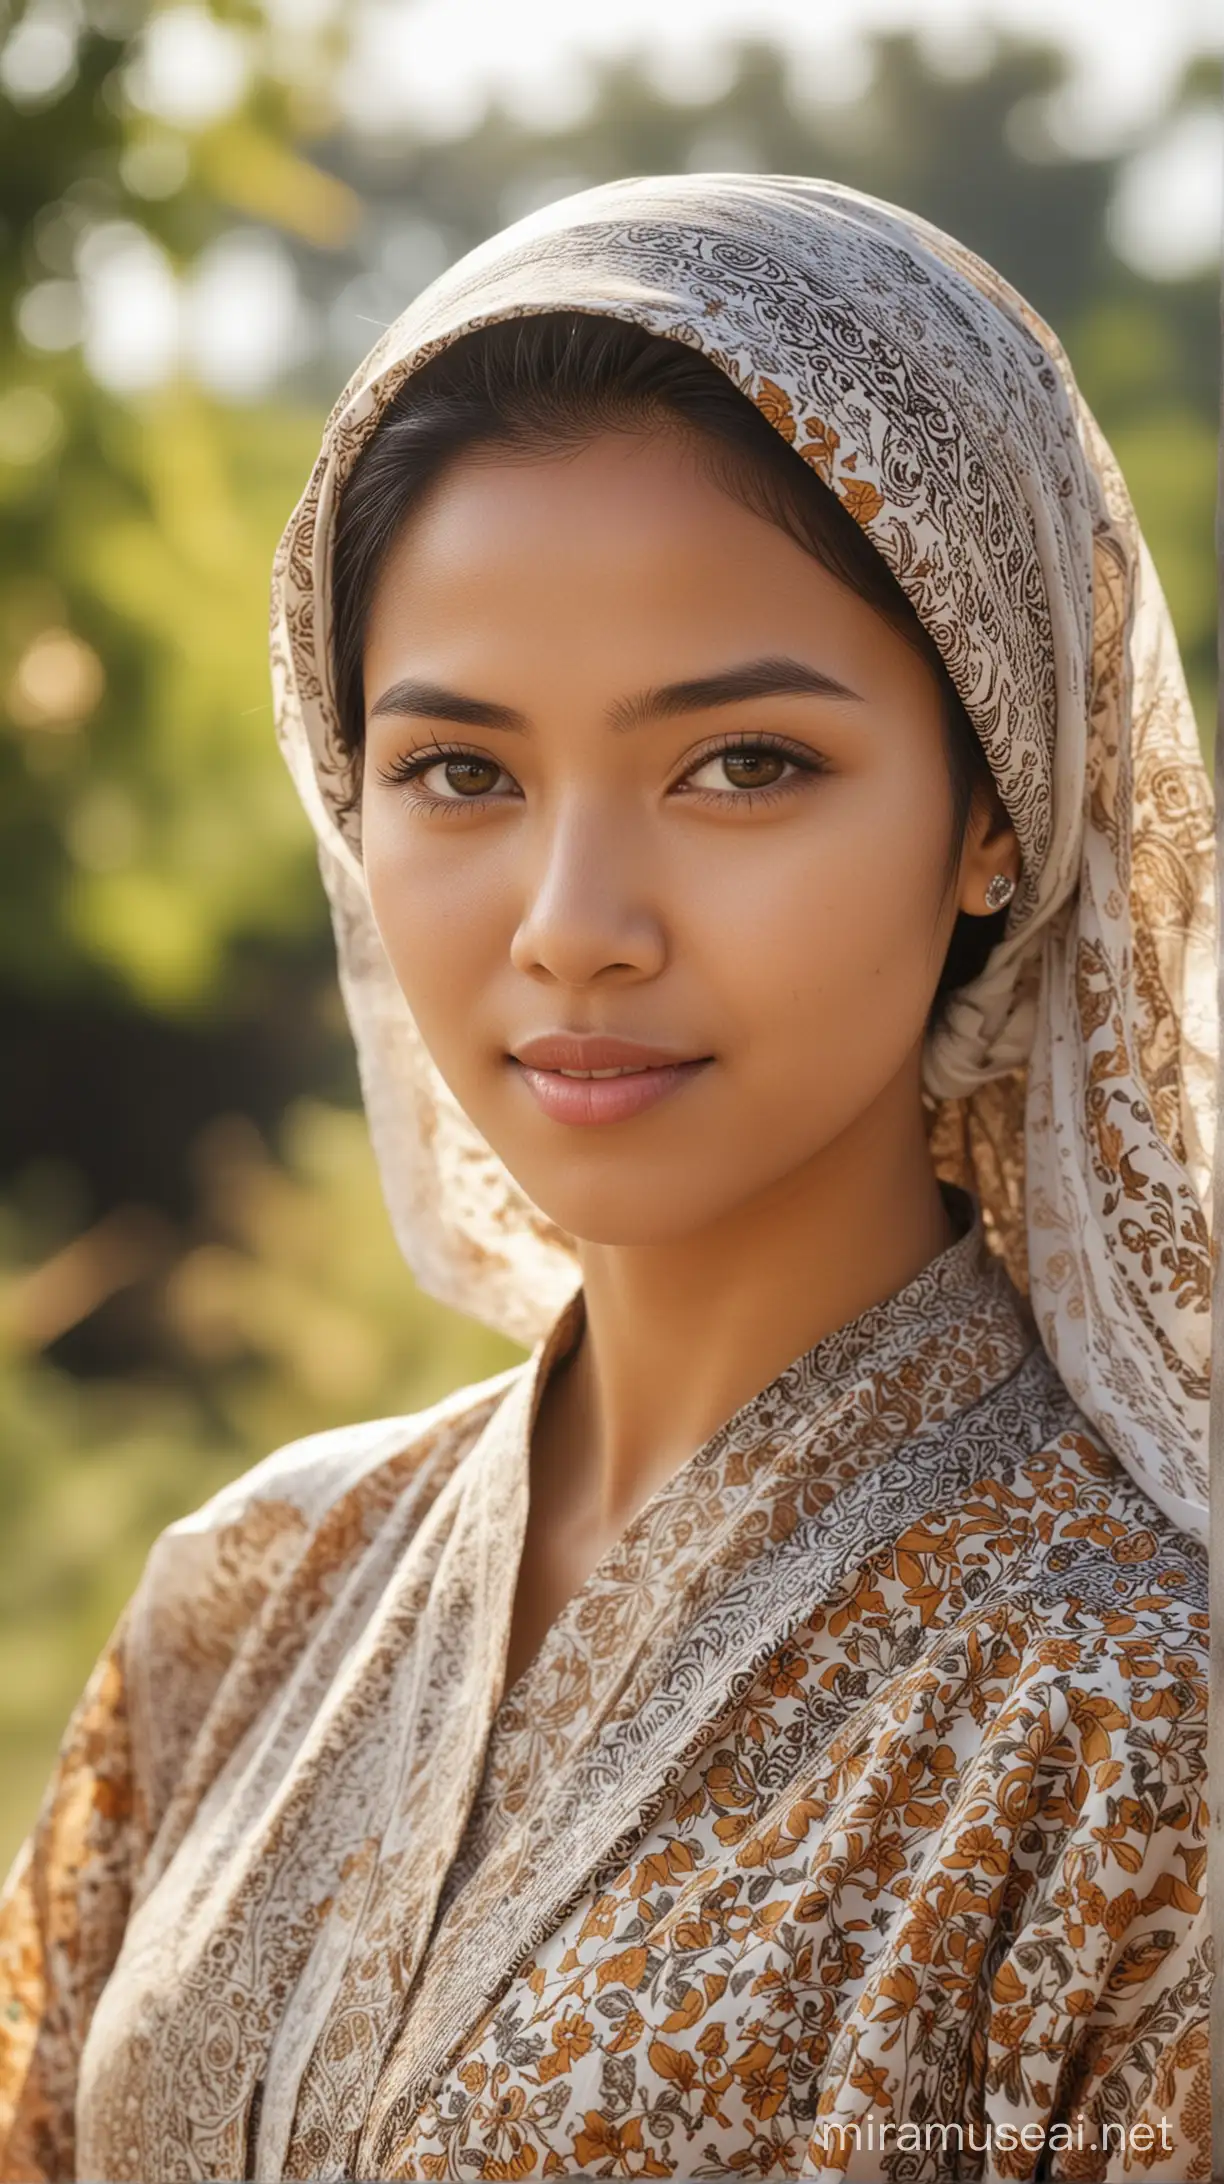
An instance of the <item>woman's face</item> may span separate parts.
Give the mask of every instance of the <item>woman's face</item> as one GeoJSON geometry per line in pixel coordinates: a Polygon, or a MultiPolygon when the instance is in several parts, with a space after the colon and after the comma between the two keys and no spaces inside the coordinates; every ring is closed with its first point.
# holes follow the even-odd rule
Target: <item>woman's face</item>
{"type": "Polygon", "coordinates": [[[559,458],[470,452],[444,475],[404,528],[380,572],[365,648],[364,858],[374,913],[398,981],[441,1076],[530,1198],[567,1233],[604,1244],[677,1241],[820,1160],[837,1160],[869,1112],[898,1096],[916,1104],[923,1028],[958,908],[978,908],[992,870],[1019,871],[1011,834],[969,847],[958,885],[941,901],[952,812],[938,686],[922,656],[789,537],[720,490],[682,436],[610,434],[559,458]],[[697,1068],[588,1086],[515,1059],[544,1034],[599,1034],[642,1044],[697,1068]]]}

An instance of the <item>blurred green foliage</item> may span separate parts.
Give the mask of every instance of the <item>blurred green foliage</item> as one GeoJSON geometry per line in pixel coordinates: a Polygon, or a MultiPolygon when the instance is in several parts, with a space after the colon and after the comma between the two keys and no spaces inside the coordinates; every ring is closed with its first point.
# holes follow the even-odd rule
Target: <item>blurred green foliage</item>
{"type": "MultiPolygon", "coordinates": [[[[1131,485],[1178,623],[1205,737],[1214,704],[1213,516],[1218,353],[1215,277],[1156,282],[1129,269],[1110,246],[1108,216],[1123,155],[1075,159],[1049,125],[1065,64],[1045,48],[1004,43],[976,75],[942,78],[907,37],[880,40],[865,89],[842,103],[797,84],[781,54],[746,44],[723,89],[695,103],[666,95],[639,62],[606,67],[581,118],[549,131],[494,108],[461,139],[366,133],[334,105],[346,20],[295,34],[251,5],[218,7],[213,19],[244,53],[245,77],[224,110],[190,121],[161,114],[138,89],[142,21],[113,0],[78,9],[33,0],[0,19],[0,990],[5,1057],[0,1108],[0,1865],[28,1822],[62,1722],[158,1528],[279,1442],[345,1419],[412,1409],[519,1354],[416,1292],[391,1242],[359,1111],[310,839],[272,738],[265,652],[267,578],[274,542],[313,460],[325,407],[377,331],[442,264],[533,204],[610,175],[710,166],[830,174],[920,210],[986,254],[1056,323],[1131,485]],[[212,249],[237,234],[279,251],[310,337],[287,341],[280,371],[244,397],[208,389],[189,354],[154,387],[124,391],[89,369],[90,266],[136,235],[183,294],[212,249]],[[69,25],[61,73],[16,66],[13,43],[33,21],[69,25]]],[[[1205,73],[1191,70],[1177,98],[1199,94],[1205,73]]]]}

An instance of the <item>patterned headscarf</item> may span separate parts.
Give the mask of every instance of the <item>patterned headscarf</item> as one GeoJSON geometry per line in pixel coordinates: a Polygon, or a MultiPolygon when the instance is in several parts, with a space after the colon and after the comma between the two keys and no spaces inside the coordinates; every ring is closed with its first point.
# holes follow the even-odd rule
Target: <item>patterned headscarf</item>
{"type": "Polygon", "coordinates": [[[580,1279],[573,1241],[534,1206],[460,1109],[429,1058],[386,959],[363,884],[359,816],[348,810],[328,647],[331,551],[339,489],[388,403],[429,358],[475,325],[561,309],[619,318],[698,349],[725,372],[837,495],[889,565],[938,647],[981,740],[1019,844],[1023,870],[1000,943],[926,1043],[923,1093],[935,1172],[979,1197],[987,1238],[1031,1303],[1045,1347],[1079,1406],[1155,1502],[1183,1528],[1205,1534],[1211,1271],[1209,1216],[1216,1097],[1215,876],[1212,799],[1167,608],[1121,477],[1053,333],[991,267],[924,221],[836,184],[788,177],[693,175],[623,181],[574,195],[507,229],[451,267],[385,333],[334,408],[312,479],[280,545],[274,577],[273,666],[279,738],[317,834],[372,1137],[398,1239],[423,1288],[532,1346],[580,1279]]]}

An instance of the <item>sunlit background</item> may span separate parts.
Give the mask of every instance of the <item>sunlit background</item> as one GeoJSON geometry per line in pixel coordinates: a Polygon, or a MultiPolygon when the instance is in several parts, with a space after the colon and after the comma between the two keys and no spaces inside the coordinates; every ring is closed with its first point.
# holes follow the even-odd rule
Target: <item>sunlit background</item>
{"type": "Polygon", "coordinates": [[[990,257],[1054,321],[1122,462],[1171,598],[1206,739],[1214,705],[1214,489],[1222,126],[1215,10],[1165,1],[745,0],[347,0],[139,9],[122,0],[37,0],[0,14],[0,504],[0,1865],[31,1819],[62,1723],[159,1527],[277,1444],[333,1422],[408,1409],[519,1354],[417,1294],[392,1245],[364,1134],[309,834],[274,747],[265,664],[266,585],[273,544],[312,462],[325,409],[379,330],[448,262],[502,223],[591,181],[632,173],[716,168],[828,174],[920,210],[990,257]]]}

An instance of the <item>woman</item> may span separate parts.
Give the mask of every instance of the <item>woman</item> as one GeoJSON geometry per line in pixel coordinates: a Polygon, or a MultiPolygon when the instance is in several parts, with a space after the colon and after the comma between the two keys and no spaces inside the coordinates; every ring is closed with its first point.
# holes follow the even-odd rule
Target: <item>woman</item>
{"type": "Polygon", "coordinates": [[[1214,979],[1210,799],[1165,609],[1121,482],[1051,333],[989,268],[922,222],[828,183],[694,175],[597,188],[514,227],[453,268],[388,331],[341,401],[277,562],[273,650],[280,735],[319,841],[373,1138],[404,1249],[427,1288],[533,1345],[529,1362],[409,1419],[382,1420],[286,1448],[164,1535],[78,1713],[4,1911],[4,2177],[1207,2176],[1208,1953],[1204,1892],[1205,1488],[1214,979]]]}

